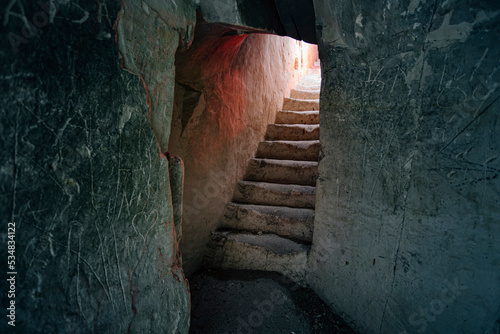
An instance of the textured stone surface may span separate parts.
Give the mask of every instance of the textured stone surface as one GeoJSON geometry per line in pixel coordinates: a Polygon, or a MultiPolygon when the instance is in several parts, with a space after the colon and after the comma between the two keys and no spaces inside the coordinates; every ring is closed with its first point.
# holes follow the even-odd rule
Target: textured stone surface
{"type": "Polygon", "coordinates": [[[258,31],[266,33],[274,33],[283,36],[289,36],[299,40],[303,40],[309,43],[317,43],[315,28],[314,12],[312,0],[263,0],[256,2],[253,0],[197,0],[196,2],[208,22],[223,23],[232,25],[236,29],[242,32],[254,32],[258,31]]]}
{"type": "Polygon", "coordinates": [[[283,110],[302,111],[310,111],[319,110],[319,100],[300,99],[288,98],[284,100],[283,106],[283,110]]]}
{"type": "Polygon", "coordinates": [[[286,184],[293,184],[315,186],[318,175],[318,163],[311,161],[280,160],[270,159],[264,159],[252,158],[249,162],[248,168],[246,173],[244,179],[250,181],[256,181],[286,184]]]}
{"type": "Polygon", "coordinates": [[[207,247],[206,255],[204,259],[204,266],[225,269],[252,270],[274,271],[286,275],[299,284],[306,285],[306,273],[307,259],[310,247],[309,245],[301,244],[274,234],[264,234],[258,235],[247,233],[237,233],[217,231],[212,233],[211,240],[207,247]]]}
{"type": "Polygon", "coordinates": [[[285,125],[281,124],[270,124],[267,128],[265,139],[268,140],[319,140],[319,125],[307,125],[289,124],[285,125]]]}
{"type": "Polygon", "coordinates": [[[266,131],[267,125],[273,122],[277,111],[281,108],[284,98],[317,58],[317,47],[285,38],[267,35],[238,36],[226,27],[207,23],[199,16],[192,48],[185,52],[178,51],[176,61],[176,72],[175,103],[169,151],[185,160],[185,182],[183,238],[181,242],[184,268],[188,275],[200,268],[206,244],[209,240],[211,231],[217,228],[218,220],[224,213],[226,203],[230,200],[237,181],[243,177],[249,160],[254,154],[266,131]]]}
{"type": "Polygon", "coordinates": [[[290,96],[291,98],[300,99],[318,99],[320,98],[320,94],[319,89],[317,92],[313,91],[307,91],[295,90],[295,89],[291,91],[290,96]]]}
{"type": "Polygon", "coordinates": [[[235,189],[233,200],[238,202],[267,205],[284,206],[302,208],[314,208],[315,202],[315,187],[309,186],[289,184],[283,184],[247,181],[239,181],[235,189]]]}
{"type": "Polygon", "coordinates": [[[317,140],[312,140],[310,141],[263,141],[259,143],[258,150],[256,156],[258,158],[281,159],[288,159],[308,161],[317,161],[320,149],[320,142],[317,140]]]}
{"type": "Polygon", "coordinates": [[[226,205],[225,213],[220,219],[220,227],[224,229],[248,231],[254,233],[273,233],[283,237],[304,242],[311,243],[313,233],[314,209],[295,208],[275,206],[269,206],[246,204],[240,204],[231,202],[226,205]]]}
{"type": "Polygon", "coordinates": [[[276,121],[275,119],[276,124],[293,124],[291,123],[300,124],[319,124],[319,112],[317,111],[300,112],[290,111],[281,111],[276,114],[276,121]]]}
{"type": "Polygon", "coordinates": [[[173,221],[175,226],[176,238],[177,242],[180,242],[182,235],[182,216],[184,184],[184,173],[185,175],[183,160],[179,157],[175,156],[171,156],[169,159],[169,169],[170,187],[172,199],[173,217],[173,221]]]}
{"type": "MultiPolygon", "coordinates": [[[[151,128],[149,107],[168,108],[163,102],[155,101],[158,95],[144,87],[158,87],[122,70],[116,45],[114,25],[120,6],[119,2],[51,1],[57,6],[44,9],[37,2],[19,1],[1,4],[2,18],[0,47],[0,124],[2,161],[0,165],[0,219],[2,224],[1,258],[6,261],[7,221],[16,222],[16,333],[122,333],[126,332],[187,333],[189,324],[189,299],[188,288],[181,269],[172,210],[168,163],[159,147],[162,135],[155,136],[151,128]],[[38,34],[20,44],[18,52],[14,53],[5,36],[10,33],[23,37],[22,21],[12,13],[20,14],[23,9],[28,20],[37,17],[38,34]]],[[[148,64],[147,54],[166,56],[165,49],[157,45],[135,46],[135,60],[144,60],[144,67],[165,66],[162,70],[153,68],[155,79],[162,81],[162,90],[174,89],[165,76],[173,76],[173,67],[164,63],[148,64]]],[[[153,20],[162,32],[162,44],[172,53],[182,37],[157,17],[153,20]]],[[[6,267],[2,265],[1,284],[1,303],[4,310],[8,301],[5,286],[6,267]]],[[[195,14],[181,12],[181,1],[176,1],[179,7],[176,18],[188,18],[195,14]]],[[[7,333],[7,320],[3,311],[0,332],[7,333]]],[[[119,23],[131,28],[131,21],[119,23]]],[[[159,117],[168,120],[168,113],[159,117]]]]}
{"type": "Polygon", "coordinates": [[[190,44],[192,37],[192,30],[195,22],[194,11],[187,0],[180,1],[179,8],[176,3],[153,0],[144,1],[140,0],[126,1],[119,14],[116,27],[117,31],[117,42],[123,66],[128,71],[139,76],[147,92],[147,100],[152,127],[162,152],[167,152],[170,133],[174,94],[174,88],[175,71],[174,67],[175,53],[179,44],[186,46],[190,44]]]}
{"type": "Polygon", "coordinates": [[[322,152],[319,170],[316,216],[309,282],[317,293],[334,308],[353,320],[362,333],[446,333],[499,333],[500,287],[500,232],[499,191],[500,149],[499,108],[500,57],[499,34],[500,5],[497,1],[385,1],[315,1],[323,77],[320,115],[322,152]]]}

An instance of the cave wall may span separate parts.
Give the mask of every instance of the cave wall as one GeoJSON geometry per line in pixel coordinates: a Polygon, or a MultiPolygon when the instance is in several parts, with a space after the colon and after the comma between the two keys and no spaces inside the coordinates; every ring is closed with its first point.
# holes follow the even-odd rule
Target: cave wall
{"type": "Polygon", "coordinates": [[[250,31],[276,34],[282,36],[287,36],[310,43],[317,44],[317,40],[315,30],[315,16],[312,0],[193,0],[194,4],[201,10],[207,22],[217,23],[221,23],[238,27],[239,31],[250,31]]]}
{"type": "MultiPolygon", "coordinates": [[[[201,98],[200,87],[213,82],[241,89],[248,79],[264,70],[243,74],[244,58],[237,60],[240,53],[258,56],[264,50],[244,46],[253,38],[257,46],[274,44],[261,35],[244,38],[231,65],[215,82],[204,78],[191,84],[182,79],[174,84],[174,52],[189,45],[194,29],[194,6],[231,9],[235,2],[206,0],[194,1],[125,1],[123,12],[118,2],[55,1],[45,2],[16,1],[1,5],[0,74],[1,123],[0,216],[2,223],[1,257],[7,259],[7,222],[16,221],[16,325],[18,332],[187,332],[189,317],[189,297],[181,269],[177,244],[179,227],[174,225],[168,163],[162,154],[172,138],[172,155],[193,149],[202,162],[191,161],[190,166],[197,166],[199,182],[188,183],[190,168],[186,162],[186,187],[197,191],[186,193],[187,203],[196,213],[221,183],[236,182],[252,149],[242,141],[230,140],[222,129],[240,129],[246,138],[258,138],[264,123],[241,130],[241,124],[218,124],[213,114],[224,109],[206,109],[207,104],[225,101],[224,97],[201,98]],[[202,123],[224,138],[211,137],[204,142],[195,134],[203,134],[202,123]],[[193,115],[183,120],[181,110],[194,100],[193,115]],[[221,156],[215,148],[236,153],[237,157],[221,156]],[[225,173],[231,169],[239,171],[229,178],[225,173]],[[174,106],[172,137],[169,123],[174,106]],[[190,144],[182,136],[192,132],[190,144]],[[115,19],[119,37],[115,42],[115,19]]],[[[309,285],[335,310],[352,320],[362,333],[471,332],[498,333],[500,316],[499,165],[499,6],[497,1],[373,1],[313,1],[322,64],[321,131],[322,145],[314,241],[310,259],[309,285]]],[[[244,15],[226,17],[221,14],[215,21],[248,26],[244,15]]],[[[186,237],[206,221],[201,220],[184,231],[186,237]]],[[[222,208],[231,191],[216,199],[222,208]]],[[[0,291],[8,291],[3,271],[0,291]]],[[[247,103],[255,95],[247,84],[247,103]]],[[[279,29],[258,24],[256,30],[279,29]]],[[[9,302],[6,294],[1,294],[2,306],[9,302]]],[[[199,249],[188,255],[199,259],[199,249]]],[[[268,121],[276,109],[266,111],[268,121]]],[[[185,266],[195,269],[197,260],[185,266]]]]}
{"type": "Polygon", "coordinates": [[[317,46],[296,41],[290,38],[262,34],[239,35],[226,26],[206,23],[200,15],[192,46],[187,51],[179,51],[176,56],[176,78],[174,110],[169,148],[170,154],[179,156],[184,160],[185,170],[183,213],[183,227],[181,243],[184,270],[188,276],[201,267],[204,252],[212,230],[217,228],[219,218],[223,215],[226,202],[231,199],[236,182],[241,179],[247,167],[249,158],[253,157],[259,143],[264,137],[267,124],[273,123],[277,111],[281,109],[283,99],[298,80],[304,76],[317,58],[317,46]]]}
{"type": "MultiPolygon", "coordinates": [[[[174,54],[178,45],[188,44],[195,13],[190,3],[178,1],[169,8],[151,8],[144,2],[139,6],[129,0],[121,12],[119,1],[94,2],[84,1],[19,1],[1,5],[0,89],[1,177],[0,217],[2,225],[1,257],[7,262],[7,223],[15,222],[16,259],[15,330],[20,333],[156,332],[187,333],[189,324],[189,299],[188,286],[183,275],[173,219],[168,163],[160,147],[167,147],[173,98],[174,54]],[[115,22],[118,18],[122,36],[123,41],[115,41],[115,22]],[[23,15],[32,27],[32,31],[24,27],[23,15]]],[[[2,266],[1,297],[3,310],[13,299],[7,296],[6,266],[2,266]]],[[[0,330],[7,333],[7,320],[4,310],[0,330]]],[[[171,167],[178,179],[182,165],[172,163],[171,167]]]]}
{"type": "Polygon", "coordinates": [[[313,247],[310,257],[309,281],[313,289],[335,310],[354,321],[354,325],[363,333],[500,333],[500,182],[498,176],[500,168],[499,86],[500,78],[500,3],[496,1],[333,1],[314,0],[323,77],[320,111],[322,154],[320,159],[313,247]]]}

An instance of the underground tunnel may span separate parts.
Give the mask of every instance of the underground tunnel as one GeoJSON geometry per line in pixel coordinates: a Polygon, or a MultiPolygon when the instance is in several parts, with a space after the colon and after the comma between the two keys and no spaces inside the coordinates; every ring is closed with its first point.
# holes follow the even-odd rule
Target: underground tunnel
{"type": "Polygon", "coordinates": [[[320,71],[316,46],[289,38],[255,32],[242,34],[237,27],[207,23],[198,11],[195,34],[190,49],[176,52],[176,82],[169,153],[181,156],[185,165],[182,236],[180,244],[184,272],[190,282],[191,300],[191,333],[316,331],[333,332],[346,325],[332,316],[311,290],[307,291],[297,285],[283,284],[285,277],[273,276],[265,272],[278,272],[305,285],[305,267],[312,240],[314,213],[314,195],[318,169],[319,145],[319,109],[320,71]],[[311,302],[296,300],[300,294],[311,295],[311,302]],[[268,292],[258,297],[252,294],[259,290],[268,292]],[[280,297],[273,300],[268,297],[273,292],[280,297]],[[287,308],[295,313],[282,314],[287,308]],[[291,323],[287,318],[301,319],[291,323]]]}
{"type": "Polygon", "coordinates": [[[29,1],[13,0],[1,5],[0,77],[2,156],[1,170],[2,268],[2,332],[51,333],[125,332],[186,333],[200,327],[200,314],[220,311],[228,315],[210,323],[215,332],[291,333],[351,332],[370,333],[500,333],[500,268],[499,155],[500,5],[497,1],[347,0],[223,0],[29,1]],[[317,156],[291,160],[284,142],[294,141],[294,128],[307,138],[299,141],[315,141],[317,156]],[[255,182],[272,184],[273,203],[263,203],[262,187],[255,182]],[[319,96],[302,96],[307,81],[321,87],[319,96]],[[293,98],[317,101],[300,111],[292,110],[293,98]],[[271,142],[278,142],[280,158],[263,154],[271,142]],[[269,176],[280,160],[293,161],[285,164],[288,171],[269,176]],[[293,246],[288,253],[272,234],[291,240],[293,246]],[[292,113],[302,113],[304,123],[290,128],[292,113]],[[258,214],[250,209],[258,205],[282,207],[258,214]],[[278,195],[288,181],[297,186],[284,196],[278,195]],[[269,241],[272,247],[261,253],[257,239],[269,241]],[[300,215],[306,225],[286,226],[300,215]],[[310,191],[305,202],[294,197],[310,191]],[[280,320],[269,326],[269,314],[280,320]],[[246,237],[234,236],[234,231],[245,231],[246,237]]]}

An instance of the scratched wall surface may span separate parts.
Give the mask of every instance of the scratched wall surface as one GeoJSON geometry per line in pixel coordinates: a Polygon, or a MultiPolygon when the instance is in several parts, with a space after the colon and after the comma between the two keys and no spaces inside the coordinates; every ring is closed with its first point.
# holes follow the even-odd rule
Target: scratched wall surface
{"type": "MultiPolygon", "coordinates": [[[[123,332],[186,333],[189,325],[189,299],[188,288],[181,269],[172,214],[168,164],[159,147],[162,136],[152,132],[148,102],[154,107],[161,104],[147,99],[145,88],[147,83],[122,69],[115,39],[114,25],[120,6],[120,2],[52,1],[42,7],[34,1],[11,1],[0,9],[5,26],[1,25],[0,54],[0,127],[2,160],[0,164],[0,202],[2,275],[1,283],[2,317],[0,332],[6,332],[5,310],[7,303],[5,279],[7,221],[16,222],[16,330],[20,333],[56,333],[123,332]],[[23,36],[22,19],[23,12],[28,21],[35,20],[37,32],[23,36]]],[[[173,77],[173,67],[162,70],[173,77]]],[[[161,26],[161,20],[156,19],[157,28],[161,26]]],[[[157,95],[149,93],[149,99],[154,99],[157,95]]],[[[173,36],[176,46],[179,37],[173,36]]]]}
{"type": "Polygon", "coordinates": [[[320,113],[322,151],[318,187],[314,241],[310,261],[310,284],[329,305],[352,320],[361,333],[500,333],[500,164],[500,88],[500,3],[496,1],[329,1],[315,0],[323,78],[320,113]]]}

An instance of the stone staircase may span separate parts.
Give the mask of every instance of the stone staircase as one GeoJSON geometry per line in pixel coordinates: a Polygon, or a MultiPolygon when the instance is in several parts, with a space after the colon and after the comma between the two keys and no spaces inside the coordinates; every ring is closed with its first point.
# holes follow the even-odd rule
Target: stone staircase
{"type": "Polygon", "coordinates": [[[237,184],[232,201],[226,205],[225,214],[220,220],[219,229],[213,232],[205,254],[204,266],[226,269],[234,269],[276,271],[286,275],[300,283],[304,283],[305,272],[308,254],[312,240],[315,202],[315,187],[318,174],[319,136],[319,95],[321,78],[318,61],[284,101],[282,110],[277,113],[275,124],[268,125],[265,140],[260,143],[255,158],[251,159],[244,179],[237,184]]]}

